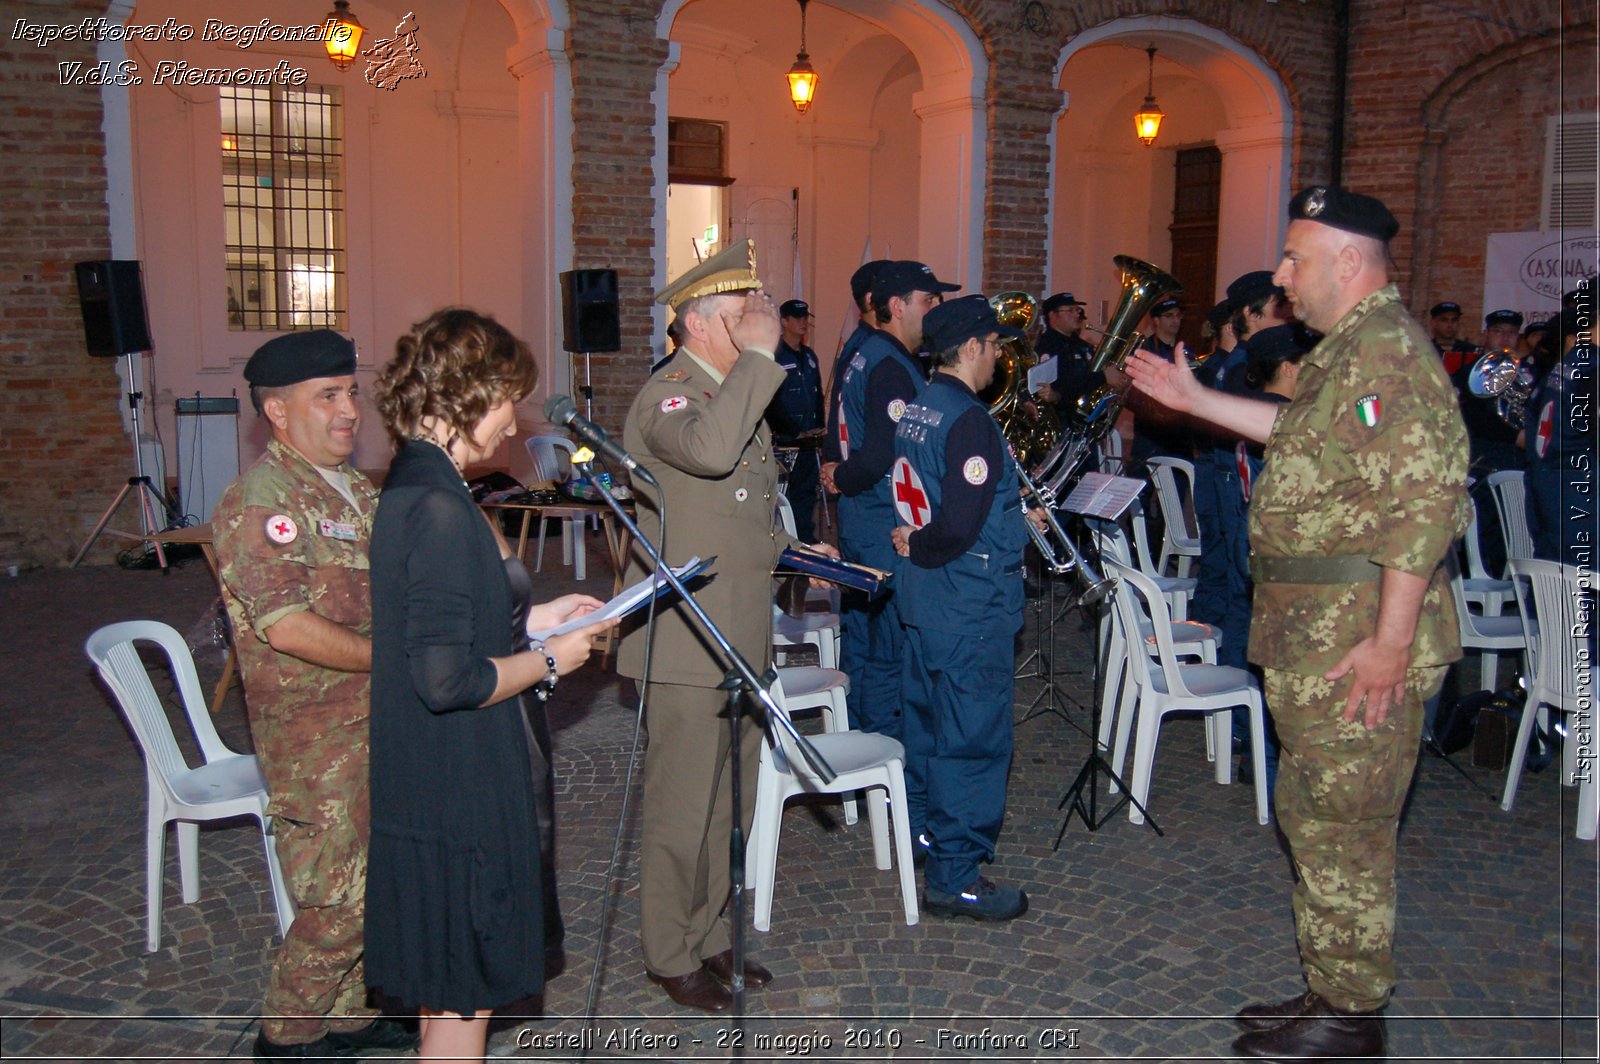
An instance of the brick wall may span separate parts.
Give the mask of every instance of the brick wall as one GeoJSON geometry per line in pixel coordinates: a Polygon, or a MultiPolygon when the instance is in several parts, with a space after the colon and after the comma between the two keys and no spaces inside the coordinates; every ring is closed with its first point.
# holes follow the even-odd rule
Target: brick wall
{"type": "Polygon", "coordinates": [[[643,354],[654,339],[651,313],[655,262],[653,171],[655,109],[651,97],[668,46],[654,35],[659,0],[580,0],[573,4],[573,28],[570,39],[575,98],[573,198],[574,268],[615,268],[618,273],[622,352],[590,356],[595,391],[594,420],[619,436],[627,410],[646,374],[648,364],[643,354]]]}
{"type": "MultiPolygon", "coordinates": [[[[1594,107],[1593,4],[1587,0],[1481,0],[1468,16],[1456,5],[1353,0],[1344,182],[1384,198],[1403,222],[1397,253],[1405,286],[1415,269],[1424,291],[1407,292],[1414,308],[1445,292],[1472,304],[1482,263],[1482,232],[1535,226],[1544,114],[1594,107]],[[1588,48],[1588,72],[1576,67],[1563,93],[1550,66],[1561,41],[1588,48]],[[1494,167],[1472,166],[1487,139],[1509,147],[1494,167]]],[[[73,261],[109,256],[98,94],[58,86],[56,62],[93,58],[93,47],[64,41],[42,50],[8,39],[0,43],[0,257],[0,498],[0,563],[62,564],[129,473],[133,456],[117,416],[121,396],[114,362],[85,357],[71,270],[73,261]]],[[[1060,98],[1051,78],[1059,49],[1075,35],[1120,16],[1158,14],[1197,20],[1255,49],[1286,83],[1296,114],[1295,185],[1330,176],[1333,45],[1331,0],[1273,4],[1263,0],[1045,0],[1051,18],[1043,36],[1022,29],[1012,0],[956,0],[985,42],[990,64],[989,115],[991,124],[983,286],[1037,290],[1044,284],[1045,236],[1037,224],[1050,186],[1046,137],[1060,98]]],[[[661,0],[575,0],[569,39],[576,101],[573,186],[575,268],[615,267],[620,281],[623,353],[592,356],[597,422],[617,430],[644,374],[642,353],[653,339],[649,300],[655,264],[652,94],[667,48],[654,34],[661,0]]],[[[101,11],[94,0],[50,4],[29,0],[11,7],[12,16],[60,23],[101,11]]]]}
{"type": "Polygon", "coordinates": [[[1394,247],[1402,293],[1415,314],[1443,298],[1457,299],[1465,309],[1464,333],[1475,333],[1481,322],[1480,296],[1486,234],[1538,228],[1545,117],[1559,111],[1593,111],[1595,106],[1594,5],[1563,0],[1482,0],[1468,8],[1455,5],[1353,3],[1344,184],[1384,199],[1403,225],[1394,247]],[[1565,86],[1559,74],[1562,52],[1568,66],[1565,86]]]}
{"type": "MultiPolygon", "coordinates": [[[[60,24],[103,13],[103,2],[8,4],[0,53],[0,221],[0,505],[0,565],[44,566],[66,564],[133,469],[133,449],[120,424],[117,361],[87,357],[73,271],[74,262],[110,257],[99,91],[60,86],[56,63],[70,60],[96,61],[93,43],[57,42],[44,49],[9,38],[16,18],[60,24]]],[[[122,527],[136,527],[137,518],[130,502],[122,527]]],[[[90,557],[104,561],[112,552],[108,545],[90,557]]]]}
{"type": "Polygon", "coordinates": [[[1052,77],[1059,52],[1079,33],[1119,18],[1158,15],[1187,19],[1224,33],[1257,52],[1286,85],[1296,117],[1294,153],[1299,168],[1327,171],[1329,133],[1333,101],[1332,82],[1333,56],[1331,4],[1271,4],[1263,0],[1096,0],[1092,2],[1049,1],[1048,31],[1041,36],[1018,26],[1017,4],[987,1],[968,14],[984,33],[990,66],[991,148],[985,234],[984,291],[1015,289],[1040,292],[1044,287],[1046,250],[1039,220],[1053,184],[1046,141],[1062,99],[1052,77]]]}

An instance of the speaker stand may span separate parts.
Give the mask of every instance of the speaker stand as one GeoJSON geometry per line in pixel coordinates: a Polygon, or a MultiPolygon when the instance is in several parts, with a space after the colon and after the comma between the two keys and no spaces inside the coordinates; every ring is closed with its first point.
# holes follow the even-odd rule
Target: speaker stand
{"type": "Polygon", "coordinates": [[[165,522],[157,520],[156,513],[167,515],[166,504],[144,471],[140,441],[142,434],[140,407],[142,393],[135,390],[133,375],[133,352],[123,355],[126,379],[127,397],[131,414],[133,447],[137,474],[126,481],[102,515],[94,529],[72,560],[71,567],[77,567],[103,533],[139,542],[146,542],[152,545],[160,567],[166,569],[167,563],[162,545],[149,537],[163,529],[165,522]],[[131,492],[138,500],[142,533],[138,534],[106,528],[131,492]]]}

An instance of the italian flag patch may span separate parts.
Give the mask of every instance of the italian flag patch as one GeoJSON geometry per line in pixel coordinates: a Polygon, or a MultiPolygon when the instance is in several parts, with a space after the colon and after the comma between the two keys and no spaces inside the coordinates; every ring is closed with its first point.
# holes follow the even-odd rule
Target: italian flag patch
{"type": "Polygon", "coordinates": [[[1358,415],[1363,425],[1369,428],[1376,427],[1381,417],[1382,411],[1381,398],[1374,393],[1361,397],[1356,404],[1358,415]]]}

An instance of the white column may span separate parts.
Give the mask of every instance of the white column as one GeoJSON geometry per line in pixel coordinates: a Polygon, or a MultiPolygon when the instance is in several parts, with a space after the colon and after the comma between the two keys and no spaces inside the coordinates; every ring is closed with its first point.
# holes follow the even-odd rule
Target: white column
{"type": "Polygon", "coordinates": [[[985,101],[963,83],[944,93],[929,88],[913,95],[913,109],[921,121],[920,212],[917,258],[931,267],[939,279],[961,284],[966,291],[977,291],[982,283],[982,216],[985,203],[986,171],[985,101]]]}
{"type": "Polygon", "coordinates": [[[548,354],[539,383],[544,394],[562,390],[570,377],[567,354],[562,351],[559,273],[571,267],[573,254],[572,187],[572,78],[564,31],[549,29],[518,41],[507,53],[509,70],[518,81],[518,126],[521,197],[522,293],[520,334],[537,350],[548,354]]]}
{"type": "Polygon", "coordinates": [[[1224,292],[1228,283],[1247,271],[1276,268],[1287,224],[1286,205],[1291,192],[1285,186],[1289,173],[1291,144],[1286,124],[1271,121],[1262,125],[1217,131],[1214,140],[1221,153],[1221,201],[1219,207],[1217,281],[1218,294],[1224,292]]]}
{"type": "MultiPolygon", "coordinates": [[[[815,317],[811,343],[818,356],[824,379],[829,380],[843,322],[854,317],[848,288],[845,282],[860,264],[862,248],[871,230],[869,211],[873,150],[882,138],[876,127],[832,124],[819,128],[810,122],[799,126],[799,143],[808,153],[811,174],[809,198],[802,213],[809,214],[810,226],[802,225],[802,256],[808,253],[813,264],[811,275],[817,279],[815,290],[808,293],[815,317]]],[[[873,248],[873,257],[882,257],[882,245],[873,248]]]]}

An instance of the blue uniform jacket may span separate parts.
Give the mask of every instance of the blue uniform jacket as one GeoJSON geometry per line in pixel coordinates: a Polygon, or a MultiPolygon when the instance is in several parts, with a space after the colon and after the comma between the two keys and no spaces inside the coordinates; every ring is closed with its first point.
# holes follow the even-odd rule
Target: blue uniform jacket
{"type": "Polygon", "coordinates": [[[1017,477],[1000,431],[985,407],[964,383],[948,373],[937,373],[898,423],[892,479],[898,522],[919,529],[909,537],[911,556],[896,565],[896,601],[902,621],[909,626],[953,632],[983,631],[989,634],[1012,634],[1021,627],[1024,592],[1021,571],[1026,537],[1017,477]]]}

